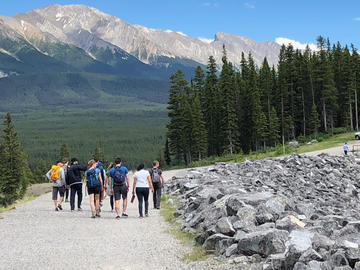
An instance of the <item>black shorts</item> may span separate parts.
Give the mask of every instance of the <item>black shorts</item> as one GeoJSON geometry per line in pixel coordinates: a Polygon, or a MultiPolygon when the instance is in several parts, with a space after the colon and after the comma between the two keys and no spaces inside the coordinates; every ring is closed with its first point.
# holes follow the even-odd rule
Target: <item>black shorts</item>
{"type": "Polygon", "coordinates": [[[125,200],[127,198],[128,188],[126,184],[122,184],[124,185],[114,185],[113,189],[114,191],[114,196],[115,200],[120,200],[122,195],[122,199],[125,200]]]}
{"type": "Polygon", "coordinates": [[[57,196],[59,192],[60,196],[60,197],[64,197],[65,190],[65,186],[61,186],[63,187],[53,187],[52,195],[52,199],[55,200],[57,200],[57,196]]]}
{"type": "Polygon", "coordinates": [[[97,195],[101,193],[101,186],[98,186],[94,187],[88,187],[88,192],[89,196],[91,194],[97,195]]]}

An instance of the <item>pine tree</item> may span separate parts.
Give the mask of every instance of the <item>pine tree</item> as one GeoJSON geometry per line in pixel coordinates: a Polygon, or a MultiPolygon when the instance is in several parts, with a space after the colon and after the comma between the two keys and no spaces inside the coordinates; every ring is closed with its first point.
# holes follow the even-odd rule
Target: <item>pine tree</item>
{"type": "Polygon", "coordinates": [[[280,136],[280,124],[279,119],[277,116],[276,111],[274,107],[271,108],[271,109],[268,127],[268,131],[267,135],[268,141],[271,146],[277,146],[275,145],[279,142],[280,136]]]}
{"type": "Polygon", "coordinates": [[[208,138],[208,155],[221,155],[221,149],[218,134],[220,124],[219,113],[219,100],[220,96],[218,86],[218,81],[216,63],[214,57],[210,55],[209,60],[207,67],[207,72],[204,89],[205,98],[203,111],[204,119],[206,123],[207,132],[208,138]]]}
{"type": "Polygon", "coordinates": [[[171,158],[169,148],[169,141],[167,137],[166,139],[164,153],[164,158],[167,166],[168,164],[168,167],[171,163],[171,158]]]}
{"type": "Polygon", "coordinates": [[[206,157],[207,147],[207,136],[206,131],[205,124],[203,120],[203,115],[201,110],[200,101],[198,95],[195,95],[192,106],[192,132],[191,136],[193,141],[192,154],[193,158],[199,160],[200,160],[205,157],[206,157]]]}
{"type": "Polygon", "coordinates": [[[97,142],[97,145],[94,152],[93,158],[96,160],[100,161],[105,162],[105,157],[103,144],[101,139],[100,138],[97,142]]]}
{"type": "Polygon", "coordinates": [[[317,138],[318,131],[320,126],[320,122],[319,117],[316,106],[317,105],[313,104],[310,119],[310,130],[314,137],[317,138]]]}
{"type": "Polygon", "coordinates": [[[191,106],[189,100],[190,99],[185,93],[183,96],[182,94],[181,109],[181,119],[182,117],[181,126],[181,138],[183,154],[185,164],[188,164],[192,162],[192,158],[193,138],[191,135],[192,134],[193,124],[192,111],[191,106]]]}
{"type": "Polygon", "coordinates": [[[70,157],[70,154],[68,149],[67,144],[66,145],[65,143],[61,145],[59,158],[61,159],[59,160],[64,160],[69,161],[70,157]]]}
{"type": "Polygon", "coordinates": [[[0,204],[5,206],[11,204],[17,199],[22,198],[31,179],[30,171],[25,153],[23,151],[19,141],[18,135],[12,122],[9,112],[6,116],[4,123],[5,127],[3,131],[2,141],[0,145],[0,184],[0,204]]]}
{"type": "Polygon", "coordinates": [[[183,157],[184,151],[183,142],[182,117],[183,111],[182,113],[183,106],[182,101],[185,100],[181,97],[189,92],[189,88],[188,83],[184,78],[184,74],[180,69],[177,72],[170,76],[170,93],[168,107],[167,106],[169,119],[171,120],[167,126],[167,137],[169,140],[169,150],[170,154],[174,156],[174,160],[176,164],[180,164],[183,157]]]}
{"type": "Polygon", "coordinates": [[[220,95],[218,100],[220,106],[218,107],[219,111],[220,127],[219,131],[219,135],[220,146],[223,152],[232,154],[235,152],[236,142],[238,135],[238,128],[236,116],[235,103],[235,98],[234,98],[236,94],[235,89],[235,74],[233,69],[232,64],[227,61],[226,50],[224,45],[223,50],[223,55],[222,60],[223,64],[221,73],[219,79],[218,87],[220,95]]]}

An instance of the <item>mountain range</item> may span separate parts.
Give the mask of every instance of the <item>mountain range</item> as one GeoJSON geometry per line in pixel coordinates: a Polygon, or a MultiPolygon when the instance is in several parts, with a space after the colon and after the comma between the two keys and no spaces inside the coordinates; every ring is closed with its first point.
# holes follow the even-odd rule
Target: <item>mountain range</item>
{"type": "MultiPolygon", "coordinates": [[[[270,65],[276,65],[281,45],[271,41],[258,43],[249,38],[223,33],[216,33],[213,42],[205,42],[199,39],[186,36],[182,33],[147,28],[143,26],[129,24],[116,17],[103,13],[97,9],[81,5],[53,5],[10,17],[0,16],[0,85],[1,99],[13,107],[21,97],[22,103],[32,106],[49,104],[49,98],[57,105],[83,102],[83,95],[88,93],[98,101],[103,101],[104,95],[117,96],[123,95],[160,103],[167,103],[168,77],[178,69],[182,69],[189,79],[197,65],[204,67],[207,63],[209,56],[213,55],[219,65],[223,54],[223,44],[226,48],[228,58],[236,67],[240,62],[242,53],[251,53],[256,63],[260,64],[266,56],[270,65]]],[[[6,107],[2,101],[1,109],[6,107]]]]}

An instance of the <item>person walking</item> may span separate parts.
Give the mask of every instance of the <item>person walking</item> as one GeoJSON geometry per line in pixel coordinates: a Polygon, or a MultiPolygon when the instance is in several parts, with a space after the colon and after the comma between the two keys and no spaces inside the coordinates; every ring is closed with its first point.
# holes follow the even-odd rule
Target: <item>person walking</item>
{"type": "Polygon", "coordinates": [[[114,167],[114,163],[112,162],[111,161],[107,169],[106,174],[106,184],[105,188],[107,196],[109,196],[110,200],[111,213],[112,212],[114,211],[114,195],[112,191],[111,191],[112,189],[111,182],[109,174],[111,169],[114,167]]]}
{"type": "Polygon", "coordinates": [[[47,172],[46,176],[52,184],[53,186],[52,195],[52,199],[54,203],[55,207],[55,211],[63,210],[62,205],[63,199],[64,201],[65,185],[66,183],[64,169],[63,170],[64,162],[60,160],[56,162],[56,165],[52,165],[52,168],[47,172]],[[58,199],[58,193],[60,196],[59,202],[58,199]]]}
{"type": "Polygon", "coordinates": [[[92,214],[91,218],[100,217],[100,194],[103,188],[103,182],[100,169],[97,168],[97,164],[94,160],[90,160],[88,163],[88,169],[85,173],[85,177],[87,184],[88,192],[90,199],[90,205],[92,214]],[[95,199],[95,204],[94,201],[94,197],[95,199]]]}
{"type": "Polygon", "coordinates": [[[129,182],[128,169],[124,166],[122,166],[122,162],[120,158],[116,158],[115,161],[115,167],[110,170],[109,175],[111,191],[114,195],[115,201],[115,210],[117,214],[116,219],[120,219],[120,199],[122,196],[123,202],[123,206],[122,217],[128,217],[127,212],[126,214],[127,204],[127,194],[129,190],[130,180],[129,182]]]}
{"type": "Polygon", "coordinates": [[[154,209],[160,209],[161,196],[161,192],[164,187],[165,182],[162,173],[161,169],[159,167],[159,162],[156,160],[154,160],[153,163],[153,168],[149,171],[151,178],[153,186],[154,191],[153,193],[153,197],[154,209]]]}
{"type": "Polygon", "coordinates": [[[70,187],[70,203],[71,211],[75,211],[75,196],[77,193],[77,206],[78,212],[82,210],[81,206],[83,194],[82,193],[82,182],[81,171],[86,171],[88,166],[84,165],[79,165],[79,163],[77,159],[76,158],[72,158],[70,164],[67,175],[68,175],[66,184],[70,187]]]}
{"type": "Polygon", "coordinates": [[[134,179],[133,183],[132,194],[135,195],[135,191],[138,199],[139,217],[143,219],[143,202],[144,200],[145,208],[145,216],[148,217],[148,207],[149,189],[149,187],[153,193],[155,191],[154,190],[150,176],[150,172],[144,169],[144,164],[140,164],[137,168],[137,172],[134,175],[134,179]]]}
{"type": "MultiPolygon", "coordinates": [[[[68,160],[63,160],[64,162],[64,166],[63,166],[65,177],[66,183],[68,182],[68,168],[69,168],[68,164],[69,164],[68,160]]],[[[69,202],[69,192],[70,186],[66,184],[65,186],[65,202],[69,202]]]]}
{"type": "Polygon", "coordinates": [[[346,141],[343,147],[344,153],[346,156],[348,152],[348,146],[346,141]]]}

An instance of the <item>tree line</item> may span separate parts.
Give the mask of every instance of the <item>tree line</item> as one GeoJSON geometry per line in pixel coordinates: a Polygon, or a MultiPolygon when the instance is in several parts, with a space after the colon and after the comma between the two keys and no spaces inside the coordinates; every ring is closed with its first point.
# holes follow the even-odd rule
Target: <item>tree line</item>
{"type": "Polygon", "coordinates": [[[224,154],[247,153],[279,145],[291,140],[303,138],[316,138],[319,132],[333,133],[335,128],[342,127],[351,130],[358,130],[358,92],[360,88],[360,57],[353,45],[342,47],[340,43],[331,45],[330,41],[320,36],[317,40],[317,51],[311,51],[308,46],[304,51],[296,49],[290,44],[281,48],[277,67],[270,67],[265,57],[260,68],[255,63],[251,53],[246,58],[243,52],[240,64],[236,67],[228,60],[225,47],[223,47],[222,68],[218,70],[214,57],[210,56],[205,72],[198,66],[190,82],[184,79],[184,74],[180,69],[170,77],[168,110],[169,122],[167,126],[167,137],[164,154],[167,163],[177,164],[188,163],[210,156],[219,156],[224,154]]]}

